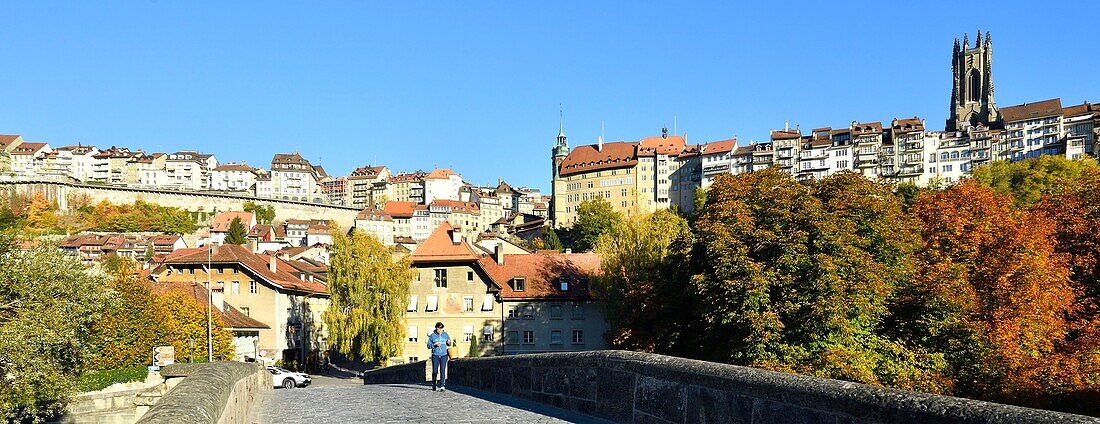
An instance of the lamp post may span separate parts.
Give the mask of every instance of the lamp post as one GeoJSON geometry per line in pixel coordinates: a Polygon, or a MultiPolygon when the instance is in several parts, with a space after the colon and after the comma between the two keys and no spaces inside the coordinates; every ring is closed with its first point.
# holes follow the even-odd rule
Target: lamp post
{"type": "Polygon", "coordinates": [[[208,316],[207,328],[208,332],[208,362],[213,362],[212,347],[212,303],[213,301],[211,288],[212,282],[211,283],[212,275],[212,253],[214,246],[212,243],[208,247],[208,260],[206,272],[207,274],[207,284],[206,288],[208,296],[208,304],[207,308],[208,316]]]}

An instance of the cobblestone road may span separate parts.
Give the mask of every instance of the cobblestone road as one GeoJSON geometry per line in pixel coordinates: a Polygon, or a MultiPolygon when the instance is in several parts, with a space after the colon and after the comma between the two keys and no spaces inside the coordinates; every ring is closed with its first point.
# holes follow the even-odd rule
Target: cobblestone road
{"type": "Polygon", "coordinates": [[[433,392],[429,386],[411,385],[360,385],[344,385],[268,391],[252,412],[252,421],[260,423],[342,423],[365,422],[372,424],[395,423],[429,423],[452,424],[477,423],[534,423],[601,422],[592,418],[510,397],[458,388],[458,393],[451,388],[446,392],[433,392]]]}

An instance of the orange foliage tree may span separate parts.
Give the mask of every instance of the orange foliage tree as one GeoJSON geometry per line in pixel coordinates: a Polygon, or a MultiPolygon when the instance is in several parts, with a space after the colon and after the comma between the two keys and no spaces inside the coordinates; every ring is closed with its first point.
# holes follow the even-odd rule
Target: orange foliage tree
{"type": "Polygon", "coordinates": [[[1054,251],[1055,225],[1045,216],[1013,208],[1012,196],[998,194],[972,180],[966,180],[943,191],[923,193],[911,210],[921,225],[924,245],[918,255],[918,270],[912,284],[903,289],[904,295],[897,311],[903,330],[929,349],[943,353],[954,370],[957,395],[1041,406],[1045,397],[1056,389],[1050,377],[1063,359],[1059,347],[1068,337],[1071,325],[1067,318],[1076,312],[1076,294],[1069,280],[1069,268],[1065,257],[1054,251]]]}
{"type": "MultiPolygon", "coordinates": [[[[207,308],[196,301],[194,297],[179,289],[173,289],[156,297],[156,308],[164,329],[163,337],[164,343],[174,345],[177,361],[181,362],[192,356],[196,361],[207,359],[207,308]]],[[[224,325],[219,316],[215,313],[212,318],[213,338],[213,358],[232,359],[235,353],[232,333],[224,329],[224,325]]]]}
{"type": "Polygon", "coordinates": [[[150,363],[153,347],[160,345],[165,332],[164,327],[158,316],[156,305],[156,296],[151,292],[150,282],[135,276],[132,262],[123,261],[107,284],[114,292],[118,301],[98,322],[94,332],[97,351],[90,365],[90,369],[111,369],[150,363]]]}

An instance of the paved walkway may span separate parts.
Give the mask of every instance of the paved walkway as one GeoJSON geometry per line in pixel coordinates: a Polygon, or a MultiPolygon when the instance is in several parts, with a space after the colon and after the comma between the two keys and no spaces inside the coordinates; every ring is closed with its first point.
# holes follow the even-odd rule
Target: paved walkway
{"type": "Polygon", "coordinates": [[[460,388],[448,388],[447,392],[433,392],[429,386],[404,384],[386,385],[362,385],[358,379],[337,382],[328,381],[323,385],[294,389],[280,389],[268,391],[252,411],[252,422],[265,423],[325,423],[368,422],[372,424],[395,423],[429,423],[452,424],[481,423],[538,423],[601,422],[593,418],[515,398],[460,388]]]}

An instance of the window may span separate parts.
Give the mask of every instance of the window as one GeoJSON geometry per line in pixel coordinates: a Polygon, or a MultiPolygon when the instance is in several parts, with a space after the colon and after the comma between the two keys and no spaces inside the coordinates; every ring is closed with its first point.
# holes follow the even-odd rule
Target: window
{"type": "Polygon", "coordinates": [[[245,316],[249,316],[250,318],[250,308],[248,307],[241,307],[240,310],[245,316]]]}
{"type": "Polygon", "coordinates": [[[231,284],[231,292],[234,294],[239,294],[240,292],[240,283],[237,281],[233,281],[231,284]]]}
{"type": "Polygon", "coordinates": [[[534,317],[534,309],[532,305],[525,305],[523,308],[523,318],[526,319],[533,319],[534,317]]]}
{"type": "Polygon", "coordinates": [[[482,306],[482,311],[492,311],[494,306],[495,300],[492,294],[488,294],[484,296],[482,306]]]}
{"type": "Polygon", "coordinates": [[[434,312],[438,310],[438,297],[434,295],[429,295],[427,298],[427,303],[426,312],[434,312]]]}
{"type": "Polygon", "coordinates": [[[508,309],[508,315],[507,313],[508,318],[519,318],[520,316],[519,310],[517,308],[513,307],[508,309]]]}
{"type": "Polygon", "coordinates": [[[562,306],[560,305],[551,305],[550,312],[550,319],[562,319],[562,306]]]}
{"type": "Polygon", "coordinates": [[[190,274],[195,274],[195,270],[194,268],[190,268],[188,269],[189,273],[190,274]]]}
{"type": "Polygon", "coordinates": [[[569,289],[569,285],[568,278],[563,276],[564,277],[559,277],[559,286],[561,291],[568,291],[569,289]]]}
{"type": "Polygon", "coordinates": [[[255,281],[250,281],[249,284],[249,290],[251,294],[256,294],[258,293],[258,289],[257,284],[255,281]]]}
{"type": "Polygon", "coordinates": [[[550,345],[562,345],[562,330],[551,330],[550,341],[550,345]]]}
{"type": "Polygon", "coordinates": [[[514,278],[513,281],[513,289],[518,292],[522,292],[525,291],[525,278],[514,278]]]}
{"type": "Polygon", "coordinates": [[[531,330],[527,330],[523,331],[523,344],[534,344],[534,332],[531,330]]]}
{"type": "Polygon", "coordinates": [[[447,288],[447,269],[434,269],[434,288],[447,288]]]}
{"type": "Polygon", "coordinates": [[[216,273],[220,274],[223,274],[224,272],[224,268],[220,268],[220,266],[217,270],[218,272],[216,273]]]}
{"type": "Polygon", "coordinates": [[[469,312],[473,311],[473,297],[471,296],[467,296],[463,298],[463,312],[469,312]]]}
{"type": "Polygon", "coordinates": [[[238,274],[239,272],[240,271],[236,268],[233,268],[233,274],[238,274]]]}
{"type": "Polygon", "coordinates": [[[573,305],[573,309],[572,318],[575,319],[584,319],[584,305],[579,303],[573,305]]]}
{"type": "Polygon", "coordinates": [[[520,335],[519,331],[508,331],[506,337],[506,344],[514,345],[519,344],[520,340],[520,335]]]}
{"type": "Polygon", "coordinates": [[[412,356],[411,356],[407,359],[409,359],[409,363],[417,362],[419,360],[418,357],[412,356]]]}
{"type": "Polygon", "coordinates": [[[414,295],[410,296],[409,301],[407,308],[407,312],[413,312],[417,311],[418,307],[418,296],[414,295]]]}
{"type": "Polygon", "coordinates": [[[583,330],[576,329],[572,331],[572,344],[578,345],[579,344],[584,344],[584,334],[583,330]]]}
{"type": "Polygon", "coordinates": [[[493,336],[494,332],[493,330],[493,326],[489,325],[485,325],[483,329],[482,341],[487,342],[492,342],[494,337],[493,336]]]}
{"type": "Polygon", "coordinates": [[[411,342],[418,342],[418,327],[414,325],[410,325],[407,327],[408,341],[411,342]]]}
{"type": "Polygon", "coordinates": [[[468,271],[467,274],[467,280],[470,282],[474,281],[474,272],[472,271],[468,271]]]}

